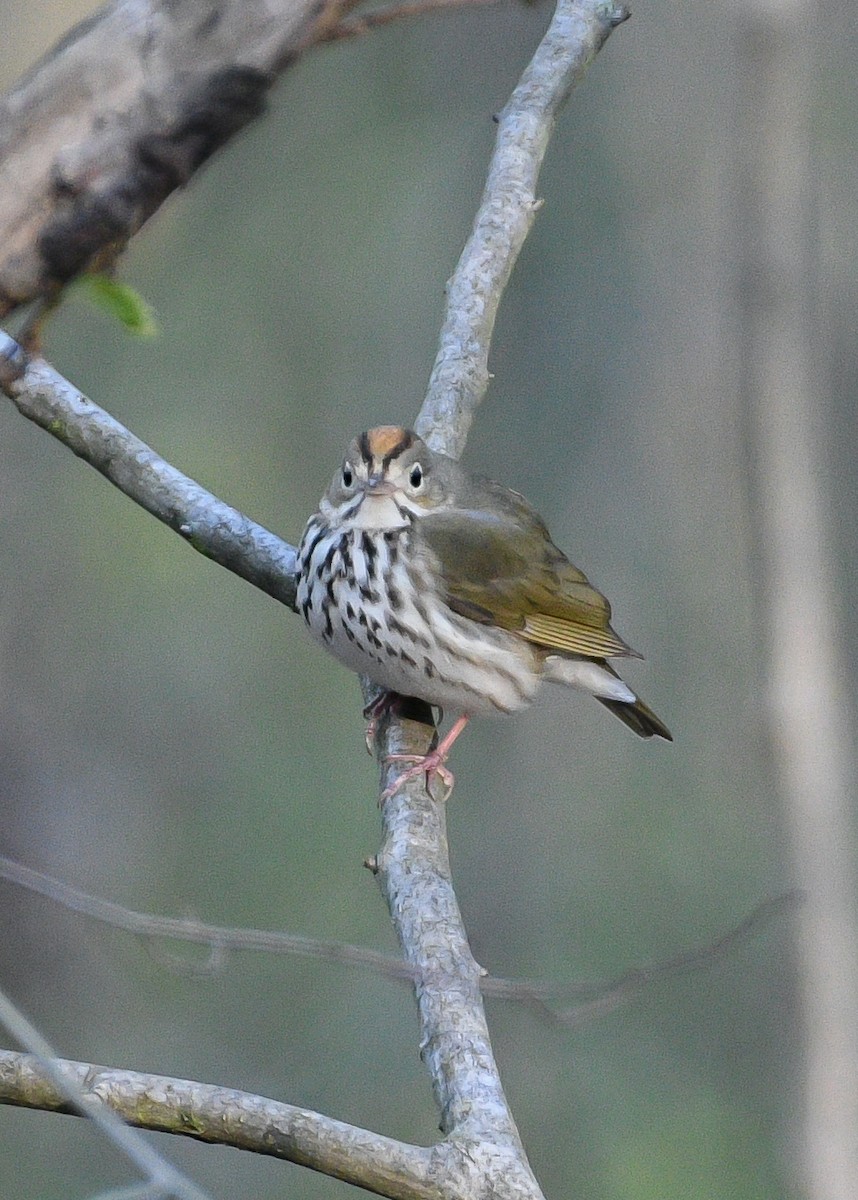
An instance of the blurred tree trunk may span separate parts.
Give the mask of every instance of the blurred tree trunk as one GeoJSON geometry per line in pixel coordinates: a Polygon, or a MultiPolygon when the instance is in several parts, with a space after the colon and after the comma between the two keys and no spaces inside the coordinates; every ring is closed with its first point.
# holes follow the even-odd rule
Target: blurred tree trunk
{"type": "Polygon", "coordinates": [[[752,428],[756,534],[761,566],[760,594],[768,640],[768,717],[775,765],[798,881],[809,894],[796,928],[805,1068],[805,1087],[800,1169],[811,1200],[854,1200],[858,1183],[858,936],[852,807],[855,779],[852,709],[836,601],[836,569],[826,479],[830,477],[829,412],[814,313],[817,286],[810,128],[814,99],[814,21],[823,18],[807,0],[755,0],[741,33],[744,86],[737,135],[741,171],[738,222],[742,263],[741,376],[752,428]]]}

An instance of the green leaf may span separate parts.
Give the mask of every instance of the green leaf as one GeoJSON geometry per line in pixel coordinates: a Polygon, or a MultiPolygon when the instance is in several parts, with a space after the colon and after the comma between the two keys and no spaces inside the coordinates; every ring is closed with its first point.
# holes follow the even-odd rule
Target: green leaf
{"type": "Polygon", "coordinates": [[[121,323],[129,333],[139,337],[155,337],[159,331],[153,312],[149,304],[135,289],[104,274],[89,274],[82,277],[78,282],[87,298],[97,307],[121,323]]]}

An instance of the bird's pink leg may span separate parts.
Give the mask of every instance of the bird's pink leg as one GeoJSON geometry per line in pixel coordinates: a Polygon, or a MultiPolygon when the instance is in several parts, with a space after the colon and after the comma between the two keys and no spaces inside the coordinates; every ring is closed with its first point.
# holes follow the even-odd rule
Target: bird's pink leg
{"type": "Polygon", "coordinates": [[[453,745],[470,720],[466,714],[457,719],[435,749],[425,756],[397,754],[387,756],[386,762],[410,762],[414,765],[399,775],[380,797],[381,802],[387,800],[406,782],[425,773],[427,790],[435,777],[439,777],[447,789],[447,797],[452,790],[454,783],[454,775],[445,765],[453,745]]]}

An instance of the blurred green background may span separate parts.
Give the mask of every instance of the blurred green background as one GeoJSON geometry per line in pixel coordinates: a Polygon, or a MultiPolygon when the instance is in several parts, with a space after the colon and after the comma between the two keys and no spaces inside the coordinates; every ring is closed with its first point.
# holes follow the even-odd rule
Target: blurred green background
{"type": "MultiPolygon", "coordinates": [[[[557,690],[508,723],[477,722],[457,746],[449,831],[458,891],[477,959],[496,975],[594,980],[713,940],[755,905],[795,884],[772,775],[764,712],[762,643],[745,420],[737,392],[733,188],[740,5],[639,0],[563,114],[541,180],[545,203],[501,309],[491,363],[495,378],[470,440],[465,462],[528,494],[565,550],[613,600],[617,629],[647,656],[628,676],[675,732],[675,745],[640,743],[596,704],[557,690]]],[[[1,418],[0,773],[2,852],[132,908],[395,948],[385,908],[362,860],[377,848],[376,769],[364,751],[358,682],[314,646],[292,614],[194,553],[7,404],[1,418]]],[[[80,301],[69,302],[49,326],[46,353],[64,374],[182,470],[294,543],[352,435],[371,424],[413,420],[433,358],[445,283],[472,222],[499,110],[547,24],[549,8],[507,3],[416,20],[310,54],[280,80],[268,115],[218,158],[136,238],[121,272],[155,306],[162,336],[138,343],[80,301]]],[[[497,1056],[532,1164],[548,1196],[612,1200],[781,1200],[801,1194],[795,1147],[801,1108],[801,1062],[788,920],[781,921],[696,974],[654,982],[636,1002],[570,1032],[515,1004],[489,1004],[497,1056]]],[[[0,883],[2,984],[64,1056],[238,1086],[426,1145],[436,1137],[436,1114],[417,1052],[415,1015],[408,989],[355,970],[248,953],[205,980],[171,973],[133,940],[0,883]]],[[[813,121],[824,356],[829,369],[824,452],[848,642],[843,666],[854,675],[855,396],[857,9],[835,0],[818,23],[813,121]]],[[[81,1197],[129,1179],[127,1167],[81,1121],[0,1108],[0,1193],[23,1200],[81,1197]]],[[[344,1196],[345,1186],[282,1163],[161,1137],[157,1144],[215,1197],[344,1196]]],[[[1,0],[0,86],[6,87],[92,5],[1,0]]]]}

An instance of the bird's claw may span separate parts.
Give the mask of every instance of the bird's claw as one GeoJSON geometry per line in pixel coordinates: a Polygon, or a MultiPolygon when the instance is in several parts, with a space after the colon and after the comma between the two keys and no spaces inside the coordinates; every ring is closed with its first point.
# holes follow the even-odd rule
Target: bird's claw
{"type": "Polygon", "coordinates": [[[431,792],[432,779],[439,778],[447,789],[441,800],[446,801],[453,790],[455,779],[453,774],[445,765],[447,754],[434,751],[426,755],[402,754],[393,754],[386,756],[385,762],[408,762],[415,764],[400,774],[380,795],[380,804],[391,798],[405,783],[420,776],[425,775],[427,790],[431,792]]]}
{"type": "Polygon", "coordinates": [[[365,743],[368,754],[372,756],[374,752],[375,737],[382,717],[396,705],[397,699],[394,693],[384,691],[363,708],[363,715],[367,722],[365,733],[365,743]]]}
{"type": "Polygon", "coordinates": [[[365,744],[368,755],[372,756],[378,722],[378,718],[373,716],[368,721],[365,731],[365,744]]]}

